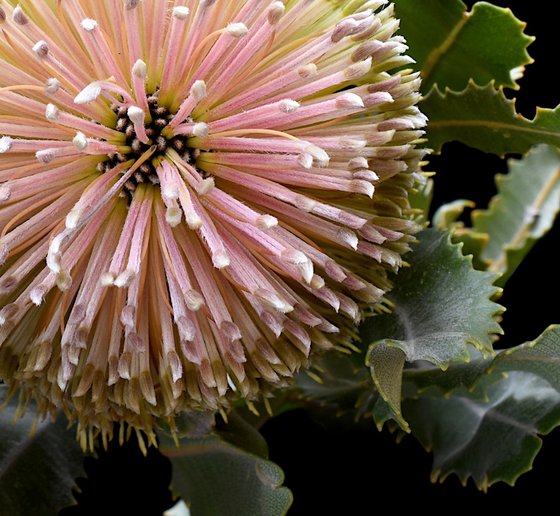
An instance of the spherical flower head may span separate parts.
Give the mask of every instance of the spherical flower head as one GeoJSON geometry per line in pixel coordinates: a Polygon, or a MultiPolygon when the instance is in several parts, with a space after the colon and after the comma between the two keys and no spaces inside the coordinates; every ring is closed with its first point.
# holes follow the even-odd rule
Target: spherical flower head
{"type": "Polygon", "coordinates": [[[35,398],[42,414],[61,408],[86,431],[110,436],[114,422],[124,422],[149,434],[158,417],[170,421],[183,410],[219,410],[239,398],[254,400],[283,385],[320,350],[351,348],[357,323],[379,303],[390,286],[388,274],[398,269],[416,230],[407,198],[422,151],[414,149],[426,120],[417,108],[419,77],[405,66],[410,63],[391,5],[382,0],[293,0],[277,1],[247,0],[129,1],[3,1],[0,19],[4,36],[0,43],[0,377],[26,399],[35,398]]]}

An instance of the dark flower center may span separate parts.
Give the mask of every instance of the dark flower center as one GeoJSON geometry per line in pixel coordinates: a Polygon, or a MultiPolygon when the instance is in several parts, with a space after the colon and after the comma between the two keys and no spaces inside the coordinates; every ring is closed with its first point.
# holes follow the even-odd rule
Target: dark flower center
{"type": "Polygon", "coordinates": [[[105,162],[101,163],[99,167],[102,172],[130,160],[137,160],[155,144],[156,150],[151,159],[144,162],[125,184],[124,191],[130,200],[139,183],[160,184],[154,164],[170,148],[178,152],[185,161],[191,161],[190,151],[187,145],[187,137],[182,135],[168,138],[161,133],[175,115],[165,107],[159,105],[158,91],[147,97],[151,121],[145,125],[146,134],[149,139],[149,143],[144,143],[138,139],[133,122],[129,118],[126,107],[115,105],[111,107],[117,115],[116,130],[126,135],[126,145],[130,147],[130,152],[110,154],[105,162]]]}

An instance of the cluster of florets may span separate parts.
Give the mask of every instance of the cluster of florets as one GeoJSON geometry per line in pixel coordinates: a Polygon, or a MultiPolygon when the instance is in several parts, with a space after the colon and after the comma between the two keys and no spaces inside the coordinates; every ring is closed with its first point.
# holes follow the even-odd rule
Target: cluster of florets
{"type": "Polygon", "coordinates": [[[110,435],[116,420],[150,432],[155,418],[173,419],[182,410],[218,410],[240,397],[250,401],[289,381],[317,350],[351,348],[357,322],[381,302],[417,228],[411,217],[407,196],[422,152],[414,148],[426,119],[417,109],[419,77],[404,67],[410,62],[391,6],[382,0],[324,1],[190,0],[181,5],[165,0],[114,2],[44,1],[0,8],[3,37],[0,41],[0,228],[0,377],[25,397],[34,397],[42,414],[62,407],[81,427],[110,435]]]}

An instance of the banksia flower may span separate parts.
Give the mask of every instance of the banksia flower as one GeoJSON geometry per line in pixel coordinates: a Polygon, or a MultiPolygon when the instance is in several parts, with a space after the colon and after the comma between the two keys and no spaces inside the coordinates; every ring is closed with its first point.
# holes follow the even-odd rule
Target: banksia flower
{"type": "Polygon", "coordinates": [[[182,410],[217,410],[239,397],[251,401],[284,384],[319,350],[351,347],[357,323],[389,290],[388,273],[398,269],[416,228],[406,199],[421,152],[413,147],[426,120],[417,109],[419,78],[410,71],[392,6],[381,0],[284,0],[144,0],[1,1],[0,89],[0,377],[26,399],[34,398],[42,414],[61,408],[85,430],[111,435],[113,422],[125,422],[150,434],[156,417],[170,420],[182,410]]]}

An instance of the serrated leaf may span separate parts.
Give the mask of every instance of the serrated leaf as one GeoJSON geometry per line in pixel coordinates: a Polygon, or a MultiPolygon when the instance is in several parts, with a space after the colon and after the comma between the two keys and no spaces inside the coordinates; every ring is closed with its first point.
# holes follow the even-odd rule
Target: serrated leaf
{"type": "MultiPolygon", "coordinates": [[[[454,243],[461,243],[463,246],[462,251],[465,256],[470,255],[473,259],[473,265],[476,270],[486,270],[488,265],[480,257],[485,246],[487,245],[489,237],[487,234],[474,231],[472,228],[458,227],[456,226],[453,230],[452,239],[454,243]]],[[[495,283],[499,283],[499,278],[495,283]]]]}
{"type": "Polygon", "coordinates": [[[426,360],[444,369],[451,362],[468,360],[469,356],[467,345],[471,344],[485,352],[491,353],[494,335],[503,333],[494,316],[503,309],[491,300],[500,290],[491,284],[497,278],[495,274],[473,270],[470,260],[461,254],[460,247],[451,243],[449,234],[435,229],[422,231],[417,237],[419,242],[406,257],[410,266],[400,271],[395,281],[395,287],[387,297],[394,306],[392,313],[371,317],[364,322],[361,329],[361,339],[367,343],[390,342],[404,351],[408,362],[426,360]]]}
{"type": "Polygon", "coordinates": [[[451,364],[448,369],[444,370],[425,363],[420,367],[413,369],[408,369],[405,373],[403,394],[403,398],[415,398],[421,395],[424,391],[433,387],[436,385],[443,395],[444,395],[460,387],[470,390],[479,377],[481,375],[487,371],[492,362],[492,357],[484,356],[474,348],[469,348],[470,356],[468,361],[455,363],[451,364]]]}
{"type": "Polygon", "coordinates": [[[560,150],[549,146],[541,145],[532,150],[523,160],[509,160],[509,171],[508,175],[498,175],[496,179],[498,194],[490,203],[489,210],[478,210],[473,212],[472,217],[474,232],[488,234],[488,243],[482,250],[480,258],[488,264],[488,270],[504,274],[500,279],[501,285],[505,282],[536,242],[550,230],[560,209],[560,150]]]}
{"type": "MultiPolygon", "coordinates": [[[[541,446],[540,434],[546,434],[560,424],[560,326],[552,326],[534,341],[500,353],[494,360],[476,361],[467,382],[471,387],[465,387],[465,374],[469,367],[465,364],[459,376],[455,370],[450,376],[436,372],[440,379],[447,376],[445,388],[440,389],[438,384],[430,389],[420,390],[418,396],[404,401],[403,410],[414,434],[425,447],[434,453],[434,479],[444,480],[449,474],[456,474],[463,483],[472,477],[479,488],[484,489],[500,480],[512,484],[520,475],[531,469],[532,463],[541,446]],[[449,390],[449,378],[460,381],[453,390],[449,390]]],[[[416,382],[423,372],[415,372],[406,380],[416,382]]]]}
{"type": "Polygon", "coordinates": [[[527,46],[535,39],[524,34],[525,24],[516,19],[510,10],[495,6],[485,2],[476,3],[471,12],[467,12],[465,4],[459,0],[396,0],[396,12],[401,21],[402,32],[405,36],[410,47],[410,55],[415,59],[422,74],[424,91],[428,91],[433,84],[457,90],[463,89],[470,79],[481,85],[493,80],[499,85],[517,89],[516,79],[520,77],[524,66],[532,62],[527,52],[527,46]]]}
{"type": "Polygon", "coordinates": [[[515,112],[515,102],[506,98],[501,89],[496,89],[493,82],[481,87],[471,82],[463,91],[446,90],[444,94],[435,86],[421,102],[421,109],[429,119],[427,134],[430,146],[439,152],[443,144],[450,141],[460,141],[472,147],[502,156],[507,153],[525,154],[534,145],[543,143],[560,147],[560,105],[555,110],[539,108],[535,117],[532,121],[515,112]]]}
{"type": "MultiPolygon", "coordinates": [[[[204,436],[180,439],[179,448],[165,434],[160,434],[160,451],[171,460],[173,468],[173,488],[188,503],[192,516],[212,516],[226,514],[234,514],[238,516],[282,516],[286,514],[293,500],[292,493],[285,487],[281,487],[285,477],[282,471],[276,464],[260,456],[263,452],[262,440],[247,446],[248,433],[241,439],[231,436],[236,433],[232,430],[227,433],[229,439],[250,449],[249,451],[230,442],[217,432],[211,433],[204,436]]],[[[250,435],[257,433],[255,429],[250,435]]]]}
{"type": "MultiPolygon", "coordinates": [[[[37,423],[35,431],[31,433],[35,419],[34,405],[30,404],[24,416],[15,420],[18,402],[12,399],[0,414],[0,513],[12,516],[25,516],[33,514],[48,516],[56,516],[62,508],[76,503],[71,490],[76,487],[75,478],[79,476],[85,476],[83,468],[83,454],[76,440],[75,433],[67,429],[68,422],[60,413],[54,422],[49,420],[37,423]]],[[[0,406],[4,401],[7,390],[5,385],[0,385],[0,406]]]]}
{"type": "MultiPolygon", "coordinates": [[[[433,217],[433,225],[437,228],[451,231],[453,243],[462,243],[462,253],[466,256],[472,256],[474,268],[478,270],[488,270],[488,264],[481,257],[482,251],[488,243],[489,237],[486,233],[478,232],[471,228],[466,228],[463,222],[457,221],[467,208],[472,208],[476,205],[470,200],[459,199],[443,205],[436,212],[433,217]]],[[[494,283],[498,284],[499,279],[494,283]]]]}
{"type": "Polygon", "coordinates": [[[485,353],[492,353],[492,339],[502,331],[494,317],[503,309],[491,300],[499,290],[493,284],[496,274],[474,271],[470,260],[462,255],[459,246],[451,244],[449,234],[433,229],[421,232],[418,237],[420,242],[407,257],[410,266],[399,273],[394,290],[387,296],[394,306],[392,313],[366,319],[361,329],[361,338],[369,346],[368,363],[373,369],[372,374],[374,382],[382,397],[394,410],[396,419],[405,430],[399,411],[400,396],[395,391],[395,380],[393,376],[401,365],[399,356],[386,357],[382,364],[377,357],[378,349],[397,348],[403,352],[408,363],[423,360],[445,369],[450,363],[469,360],[469,343],[485,353]]]}

